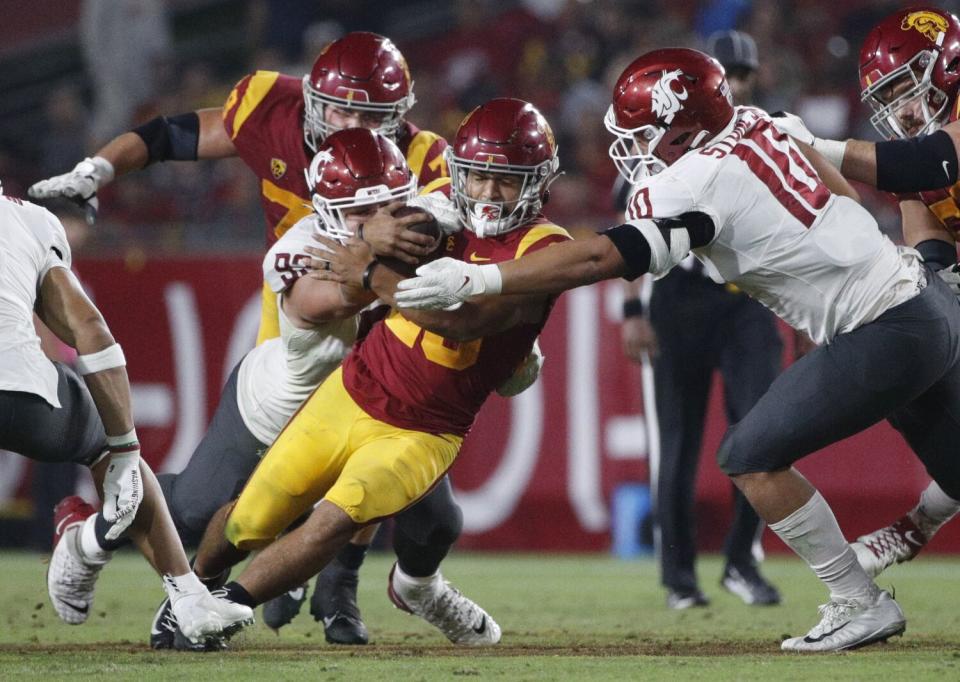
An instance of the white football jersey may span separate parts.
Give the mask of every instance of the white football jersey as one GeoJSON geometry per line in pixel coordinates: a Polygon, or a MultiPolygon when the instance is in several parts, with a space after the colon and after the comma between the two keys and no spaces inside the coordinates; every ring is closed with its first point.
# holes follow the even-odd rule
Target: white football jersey
{"type": "Polygon", "coordinates": [[[0,298],[0,390],[27,392],[41,397],[52,406],[61,407],[57,394],[57,371],[44,354],[34,326],[33,315],[39,288],[47,272],[54,267],[70,268],[72,256],[62,224],[54,215],[42,207],[14,198],[0,195],[0,298]]]}
{"type": "Polygon", "coordinates": [[[305,266],[311,257],[302,249],[306,245],[317,245],[311,236],[316,229],[316,215],[310,215],[291,227],[269,250],[263,262],[264,277],[278,297],[280,336],[256,347],[242,361],[238,378],[238,407],[245,424],[256,438],[266,444],[272,443],[293,413],[323,380],[338,367],[356,340],[359,316],[330,321],[309,329],[296,328],[287,318],[282,309],[282,292],[307,272],[305,266]]]}
{"type": "Polygon", "coordinates": [[[717,229],[712,243],[692,250],[717,282],[731,282],[818,343],[828,342],[837,334],[853,330],[917,294],[923,270],[916,250],[896,246],[882,234],[872,215],[853,200],[831,193],[791,139],[778,131],[764,111],[750,107],[737,107],[732,123],[705,147],[687,154],[665,170],[636,184],[628,201],[627,216],[632,223],[645,218],[667,218],[693,211],[709,214],[717,229]]]}

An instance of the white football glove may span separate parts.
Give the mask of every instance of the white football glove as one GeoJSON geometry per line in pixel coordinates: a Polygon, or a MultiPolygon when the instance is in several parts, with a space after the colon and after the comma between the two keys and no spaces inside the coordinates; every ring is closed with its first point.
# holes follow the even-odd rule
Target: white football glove
{"type": "Polygon", "coordinates": [[[40,181],[31,186],[28,191],[29,196],[38,199],[45,199],[64,196],[80,203],[89,203],[95,210],[97,206],[96,193],[99,188],[113,180],[115,175],[114,169],[111,163],[102,157],[95,156],[86,158],[77,164],[72,171],[40,181]]]}
{"type": "Polygon", "coordinates": [[[532,385],[538,378],[545,359],[539,346],[538,340],[535,340],[530,353],[515,373],[495,390],[500,395],[508,398],[520,394],[532,385]]]}
{"type": "Polygon", "coordinates": [[[110,455],[110,461],[104,479],[103,487],[104,491],[103,518],[112,525],[105,535],[108,540],[116,539],[130,526],[134,519],[142,499],[142,482],[139,468],[140,454],[139,450],[131,452],[115,453],[110,455]]]}
{"type": "Polygon", "coordinates": [[[397,285],[396,304],[401,308],[457,310],[464,301],[473,296],[486,294],[495,295],[500,293],[502,282],[498,266],[494,264],[476,265],[446,257],[418,267],[416,277],[400,281],[397,285]]]}
{"type": "Polygon", "coordinates": [[[421,209],[433,215],[441,229],[443,236],[447,236],[462,231],[462,226],[459,213],[450,199],[441,192],[433,192],[423,195],[419,195],[409,200],[406,205],[421,209]]]}
{"type": "Polygon", "coordinates": [[[955,264],[952,266],[938,271],[938,275],[948,286],[954,295],[960,297],[960,264],[955,264]]]}
{"type": "Polygon", "coordinates": [[[836,168],[841,169],[846,147],[848,141],[842,141],[819,138],[813,135],[799,116],[785,112],[780,112],[771,116],[772,123],[782,132],[805,144],[811,146],[836,168]]]}

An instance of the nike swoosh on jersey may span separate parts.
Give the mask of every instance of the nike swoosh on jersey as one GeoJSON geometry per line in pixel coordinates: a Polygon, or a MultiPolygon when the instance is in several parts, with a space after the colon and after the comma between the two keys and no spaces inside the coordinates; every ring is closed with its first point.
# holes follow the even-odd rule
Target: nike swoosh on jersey
{"type": "Polygon", "coordinates": [[[475,251],[469,255],[469,260],[472,262],[484,262],[491,261],[493,258],[478,256],[475,251]]]}

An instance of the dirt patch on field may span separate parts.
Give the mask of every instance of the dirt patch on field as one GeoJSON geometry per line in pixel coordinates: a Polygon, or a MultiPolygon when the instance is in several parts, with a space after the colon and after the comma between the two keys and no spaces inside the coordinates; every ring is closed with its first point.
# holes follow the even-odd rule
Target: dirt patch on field
{"type": "MultiPolygon", "coordinates": [[[[372,645],[361,647],[349,647],[292,643],[265,645],[261,643],[235,643],[232,651],[217,655],[260,658],[266,656],[277,656],[286,658],[313,657],[321,654],[328,659],[374,658],[462,657],[467,654],[472,657],[618,657],[641,656],[672,657],[712,657],[790,655],[780,651],[779,642],[717,641],[641,642],[606,644],[510,645],[468,650],[450,645],[372,645]]],[[[62,655],[72,653],[110,652],[134,655],[154,654],[158,656],[176,655],[171,652],[154,652],[146,645],[118,642],[83,644],[0,644],[0,655],[32,655],[41,654],[62,655]]],[[[956,651],[956,640],[925,639],[921,641],[896,640],[864,649],[847,655],[867,655],[871,652],[908,653],[956,651]]]]}

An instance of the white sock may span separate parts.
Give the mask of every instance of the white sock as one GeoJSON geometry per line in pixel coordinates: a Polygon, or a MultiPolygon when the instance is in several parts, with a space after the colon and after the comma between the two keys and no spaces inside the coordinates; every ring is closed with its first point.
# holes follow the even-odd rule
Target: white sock
{"type": "Polygon", "coordinates": [[[817,576],[830,590],[831,598],[856,599],[872,596],[878,589],[858,563],[856,556],[845,539],[828,504],[818,491],[801,507],[779,522],[770,525],[771,529],[797,554],[809,565],[817,576]]]}
{"type": "Polygon", "coordinates": [[[422,577],[411,576],[402,571],[398,563],[394,570],[394,574],[393,579],[396,586],[402,589],[407,588],[411,589],[420,588],[434,584],[438,584],[440,580],[440,574],[439,570],[430,576],[422,577]]]}
{"type": "Polygon", "coordinates": [[[925,535],[928,540],[933,537],[940,528],[960,511],[960,503],[947,495],[934,480],[927,487],[922,493],[918,505],[908,513],[909,517],[925,535]]]}
{"type": "Polygon", "coordinates": [[[208,591],[193,571],[180,576],[165,575],[163,579],[164,587],[172,603],[176,601],[181,597],[188,595],[194,595],[208,591]]]}
{"type": "Polygon", "coordinates": [[[77,538],[77,546],[83,560],[90,564],[104,564],[108,562],[112,556],[112,552],[102,548],[97,540],[95,529],[96,515],[94,514],[87,518],[79,530],[77,538]]]}

